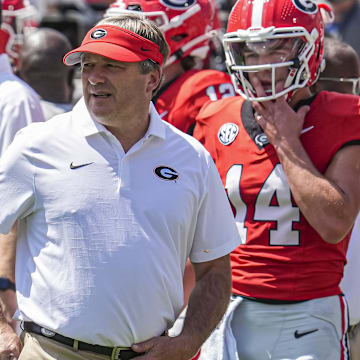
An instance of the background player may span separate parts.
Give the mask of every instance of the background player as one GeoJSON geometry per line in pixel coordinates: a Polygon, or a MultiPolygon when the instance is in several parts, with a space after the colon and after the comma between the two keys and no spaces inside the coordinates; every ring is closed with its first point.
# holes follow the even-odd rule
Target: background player
{"type": "Polygon", "coordinates": [[[326,92],[313,96],[309,87],[316,81],[322,68],[324,27],[318,6],[313,1],[291,0],[261,0],[255,1],[239,0],[232,9],[224,42],[227,64],[235,86],[242,96],[207,104],[200,112],[194,135],[204,143],[215,160],[232,205],[242,243],[231,255],[233,282],[233,299],[223,323],[203,347],[201,358],[206,359],[307,359],[330,360],[347,358],[348,351],[345,333],[347,328],[346,306],[339,285],[343,272],[349,235],[360,206],[359,182],[360,174],[360,108],[358,97],[326,92]]]}

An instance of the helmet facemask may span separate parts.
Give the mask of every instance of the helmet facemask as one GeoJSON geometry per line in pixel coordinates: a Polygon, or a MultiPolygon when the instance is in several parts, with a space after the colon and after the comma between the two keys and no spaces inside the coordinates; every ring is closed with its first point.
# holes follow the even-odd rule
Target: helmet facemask
{"type": "Polygon", "coordinates": [[[224,36],[223,43],[225,52],[227,69],[232,78],[234,86],[238,94],[251,101],[266,101],[273,100],[286,95],[288,102],[296,90],[305,87],[308,83],[311,77],[311,73],[309,67],[309,60],[313,56],[315,49],[315,40],[319,35],[315,28],[311,35],[303,27],[281,28],[271,27],[267,28],[263,28],[243,30],[227,33],[224,36]],[[258,96],[254,88],[251,83],[251,78],[256,72],[258,79],[262,82],[266,96],[258,96]],[[276,84],[279,80],[285,82],[282,90],[277,89],[276,84]],[[287,69],[287,76],[283,71],[287,69]],[[271,62],[266,62],[269,58],[271,62]]]}

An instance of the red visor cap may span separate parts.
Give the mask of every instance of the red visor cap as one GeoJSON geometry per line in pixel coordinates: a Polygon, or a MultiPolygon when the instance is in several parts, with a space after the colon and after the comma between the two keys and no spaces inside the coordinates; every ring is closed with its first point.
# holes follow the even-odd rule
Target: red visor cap
{"type": "Polygon", "coordinates": [[[159,45],[141,36],[121,27],[110,25],[97,25],[89,31],[82,42],[81,46],[71,51],[65,55],[63,60],[64,64],[69,66],[77,64],[81,62],[81,54],[85,52],[95,54],[109,58],[116,61],[127,62],[138,62],[150,59],[158,64],[162,65],[163,61],[163,57],[160,51],[159,45]]]}

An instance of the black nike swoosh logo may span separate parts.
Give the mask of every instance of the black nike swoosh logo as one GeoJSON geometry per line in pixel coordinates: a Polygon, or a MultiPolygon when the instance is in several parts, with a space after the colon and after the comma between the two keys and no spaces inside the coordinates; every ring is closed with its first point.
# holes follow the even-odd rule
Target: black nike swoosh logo
{"type": "Polygon", "coordinates": [[[93,164],[93,162],[83,164],[75,165],[74,166],[73,162],[71,162],[70,167],[70,169],[75,169],[79,168],[93,164]]]}
{"type": "Polygon", "coordinates": [[[310,334],[319,330],[320,329],[315,329],[307,331],[303,332],[299,332],[297,329],[294,334],[295,338],[297,338],[297,339],[309,334],[310,334]]]}
{"type": "Polygon", "coordinates": [[[141,47],[141,50],[144,51],[151,51],[151,49],[146,49],[148,48],[141,47]]]}

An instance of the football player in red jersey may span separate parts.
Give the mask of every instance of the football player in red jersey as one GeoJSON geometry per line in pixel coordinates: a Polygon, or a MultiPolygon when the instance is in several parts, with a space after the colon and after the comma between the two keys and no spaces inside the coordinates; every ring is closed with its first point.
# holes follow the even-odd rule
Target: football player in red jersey
{"type": "Polygon", "coordinates": [[[347,308],[339,287],[343,272],[350,233],[360,206],[359,180],[360,172],[360,101],[358,96],[324,92],[313,95],[309,87],[316,82],[323,67],[323,40],[324,26],[319,6],[324,12],[331,9],[310,0],[238,0],[230,14],[224,43],[227,65],[237,91],[241,96],[206,104],[198,116],[194,134],[207,148],[213,156],[232,205],[242,243],[232,254],[233,296],[224,320],[202,348],[202,359],[261,360],[266,359],[339,360],[348,358],[347,329],[347,308]]]}
{"type": "Polygon", "coordinates": [[[164,68],[164,81],[162,87],[153,100],[154,104],[162,119],[170,123],[182,131],[192,134],[196,116],[203,104],[209,100],[216,100],[236,95],[229,75],[221,71],[212,69],[200,70],[199,63],[207,58],[210,49],[209,41],[219,33],[220,23],[217,18],[217,10],[214,0],[120,0],[112,4],[105,14],[106,17],[120,14],[124,12],[142,11],[144,15],[159,25],[163,32],[170,47],[170,56],[164,68]]]}

